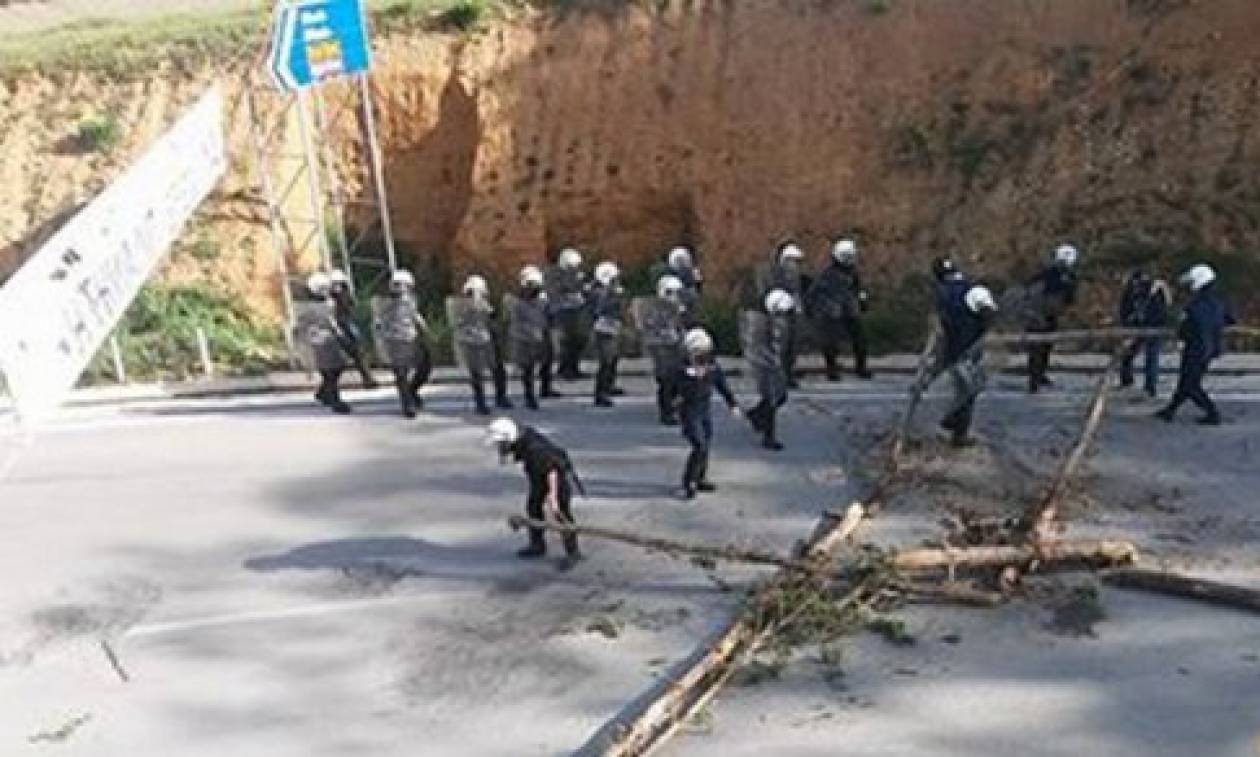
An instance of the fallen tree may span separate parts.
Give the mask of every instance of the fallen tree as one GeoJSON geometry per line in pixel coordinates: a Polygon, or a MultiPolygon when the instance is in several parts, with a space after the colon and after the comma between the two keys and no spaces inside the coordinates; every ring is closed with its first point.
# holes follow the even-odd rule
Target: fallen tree
{"type": "Polygon", "coordinates": [[[1070,481],[1081,464],[1100,427],[1115,375],[1118,371],[1130,343],[1125,343],[1115,350],[1106,369],[1096,382],[1086,414],[1085,421],[1068,455],[1041,499],[1035,502],[1026,509],[1018,523],[1018,536],[1023,540],[1042,541],[1050,538],[1070,481]]]}
{"type": "Polygon", "coordinates": [[[1138,550],[1131,542],[1106,540],[1048,542],[1032,544],[915,549],[894,554],[890,561],[892,568],[900,572],[911,572],[943,569],[950,571],[962,568],[1000,568],[1010,566],[1067,567],[1105,567],[1135,563],[1138,557],[1138,550]]]}
{"type": "Polygon", "coordinates": [[[1103,581],[1115,587],[1139,590],[1185,598],[1231,608],[1256,612],[1260,612],[1260,590],[1190,577],[1170,572],[1136,568],[1110,570],[1103,574],[1103,581]]]}

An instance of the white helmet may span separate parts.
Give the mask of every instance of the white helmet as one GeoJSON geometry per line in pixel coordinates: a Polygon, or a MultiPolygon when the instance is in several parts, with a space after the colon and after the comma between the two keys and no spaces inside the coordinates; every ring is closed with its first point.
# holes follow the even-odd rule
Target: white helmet
{"type": "Polygon", "coordinates": [[[615,263],[608,261],[604,261],[597,265],[594,272],[594,277],[597,282],[604,286],[610,286],[615,279],[620,275],[620,271],[618,267],[615,263]]]}
{"type": "Polygon", "coordinates": [[[486,431],[486,444],[491,445],[501,445],[514,443],[520,438],[520,430],[516,422],[509,418],[501,417],[491,422],[486,431]]]}
{"type": "Polygon", "coordinates": [[[1056,248],[1054,255],[1054,261],[1068,267],[1074,266],[1078,260],[1079,254],[1077,248],[1067,243],[1056,248]]]}
{"type": "Polygon", "coordinates": [[[780,248],[778,256],[779,263],[787,260],[802,261],[805,257],[804,251],[796,243],[792,242],[784,245],[780,248]]]}
{"type": "Polygon", "coordinates": [[[463,294],[469,296],[479,296],[484,297],[488,295],[488,285],[485,279],[479,275],[470,275],[466,280],[462,288],[463,294]]]}
{"type": "Polygon", "coordinates": [[[326,296],[331,286],[331,282],[329,276],[322,272],[314,272],[308,278],[306,284],[308,291],[313,295],[319,297],[326,296]]]}
{"type": "Polygon", "coordinates": [[[1216,274],[1213,268],[1205,264],[1197,264],[1186,271],[1180,278],[1182,285],[1188,287],[1193,291],[1197,291],[1207,286],[1216,280],[1216,274]]]}
{"type": "Polygon", "coordinates": [[[346,273],[346,272],[338,268],[333,268],[328,275],[329,281],[331,285],[344,285],[349,283],[349,278],[346,273]]]}
{"type": "Polygon", "coordinates": [[[765,310],[772,315],[779,315],[789,313],[796,309],[796,301],[792,294],[781,288],[777,288],[770,291],[764,299],[765,310]]]}
{"type": "Polygon", "coordinates": [[[702,328],[694,328],[686,332],[683,342],[684,346],[688,353],[693,355],[704,354],[711,354],[714,348],[714,344],[710,335],[702,328]]]}
{"type": "Polygon", "coordinates": [[[526,265],[521,270],[519,277],[521,286],[527,286],[531,285],[542,286],[544,282],[544,276],[542,271],[537,265],[526,265]]]}
{"type": "Polygon", "coordinates": [[[399,269],[392,273],[390,283],[392,288],[396,289],[407,288],[415,288],[415,280],[413,274],[408,271],[399,269]]]}
{"type": "Polygon", "coordinates": [[[996,311],[998,308],[992,293],[987,287],[981,285],[977,285],[970,288],[965,294],[964,299],[966,306],[974,313],[979,313],[983,310],[992,310],[996,311]]]}
{"type": "Polygon", "coordinates": [[[670,250],[667,256],[667,262],[670,267],[678,269],[693,267],[694,263],[693,257],[690,249],[684,246],[676,246],[670,250]]]}
{"type": "Polygon", "coordinates": [[[557,262],[561,268],[574,269],[580,268],[583,262],[583,257],[580,251],[572,247],[565,247],[559,254],[557,262]]]}
{"type": "Polygon", "coordinates": [[[680,294],[684,289],[683,282],[678,277],[671,275],[665,275],[658,280],[657,287],[657,291],[658,297],[666,299],[680,294]]]}
{"type": "Polygon", "coordinates": [[[841,263],[851,263],[857,260],[858,250],[856,243],[850,239],[839,239],[833,245],[831,253],[834,260],[841,263]]]}

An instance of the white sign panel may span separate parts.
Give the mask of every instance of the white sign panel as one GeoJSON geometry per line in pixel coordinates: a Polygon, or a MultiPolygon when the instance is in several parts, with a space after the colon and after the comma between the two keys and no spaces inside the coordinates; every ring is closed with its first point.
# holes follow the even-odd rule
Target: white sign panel
{"type": "Polygon", "coordinates": [[[46,417],[59,405],[194,212],[226,171],[221,90],[216,85],[123,175],[62,228],[0,290],[0,365],[20,416],[28,421],[46,417]]]}

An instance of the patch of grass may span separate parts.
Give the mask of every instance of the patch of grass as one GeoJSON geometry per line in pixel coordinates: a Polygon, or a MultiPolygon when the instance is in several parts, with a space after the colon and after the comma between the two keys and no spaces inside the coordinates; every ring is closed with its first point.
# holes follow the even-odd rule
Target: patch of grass
{"type": "MultiPolygon", "coordinates": [[[[47,30],[7,35],[0,39],[0,76],[36,70],[51,75],[66,71],[101,72],[121,79],[142,73],[167,60],[186,66],[199,61],[216,61],[219,68],[228,68],[233,60],[246,61],[266,44],[271,18],[269,11],[255,10],[212,13],[187,13],[128,20],[88,19],[47,30]]],[[[508,4],[512,0],[377,0],[369,2],[371,30],[377,35],[441,22],[441,14],[456,6],[475,4],[488,9],[491,3],[508,4]]]]}
{"type": "Polygon", "coordinates": [[[122,137],[122,128],[120,123],[112,113],[85,118],[78,123],[76,134],[76,139],[82,151],[107,154],[117,147],[122,137]]]}
{"type": "MultiPolygon", "coordinates": [[[[256,375],[284,363],[283,338],[278,327],[257,322],[241,300],[203,285],[170,285],[155,284],[144,287],[124,316],[117,332],[126,370],[130,379],[181,379],[202,374],[197,341],[197,328],[205,331],[216,370],[227,375],[256,375]]],[[[113,376],[113,364],[109,348],[105,345],[88,369],[89,380],[113,376]]]]}
{"type": "Polygon", "coordinates": [[[875,355],[899,352],[918,352],[926,336],[928,325],[926,313],[922,308],[906,307],[906,303],[932,303],[932,284],[929,275],[917,272],[906,276],[889,291],[875,291],[870,311],[866,315],[864,321],[870,352],[875,355]]]}
{"type": "Polygon", "coordinates": [[[892,0],[861,0],[861,7],[864,12],[871,15],[882,15],[888,13],[892,8],[892,0]]]}
{"type": "Polygon", "coordinates": [[[449,26],[465,32],[473,30],[481,24],[488,8],[486,0],[459,0],[455,4],[440,14],[440,19],[449,26]]]}

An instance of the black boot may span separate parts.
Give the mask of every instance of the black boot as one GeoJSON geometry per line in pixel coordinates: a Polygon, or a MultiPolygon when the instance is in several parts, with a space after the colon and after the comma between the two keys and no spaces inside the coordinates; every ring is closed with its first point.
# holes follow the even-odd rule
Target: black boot
{"type": "Polygon", "coordinates": [[[762,446],[767,449],[775,451],[779,451],[783,449],[782,443],[777,440],[776,429],[775,430],[776,422],[774,411],[768,409],[763,427],[763,437],[762,446]]]}
{"type": "Polygon", "coordinates": [[[472,381],[471,387],[474,399],[476,413],[480,415],[490,415],[490,410],[486,403],[485,392],[484,386],[478,381],[472,381]]]}

